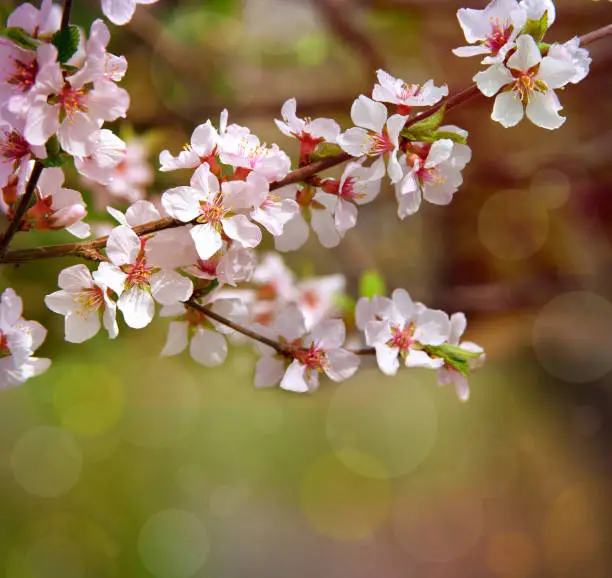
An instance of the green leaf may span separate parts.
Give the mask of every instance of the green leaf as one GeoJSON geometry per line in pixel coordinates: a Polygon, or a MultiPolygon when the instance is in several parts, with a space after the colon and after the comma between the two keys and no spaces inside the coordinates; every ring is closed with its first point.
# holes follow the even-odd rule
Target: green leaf
{"type": "Polygon", "coordinates": [[[359,296],[364,297],[371,298],[376,295],[386,295],[386,286],[383,278],[378,272],[374,270],[364,272],[359,281],[359,296]]]}
{"type": "Polygon", "coordinates": [[[467,376],[469,372],[469,363],[470,359],[474,359],[483,355],[483,353],[470,351],[455,345],[448,344],[444,344],[439,346],[425,346],[424,348],[427,353],[433,356],[441,358],[449,365],[453,367],[465,376],[467,376]]]}
{"type": "Polygon", "coordinates": [[[45,159],[39,159],[44,168],[59,167],[63,165],[67,162],[70,157],[71,156],[65,153],[61,153],[56,155],[50,156],[45,159]]]}
{"type": "Polygon", "coordinates": [[[529,19],[526,23],[522,31],[523,34],[527,34],[532,36],[537,43],[541,42],[548,28],[548,12],[549,11],[545,10],[542,16],[539,20],[529,19]]]}
{"type": "Polygon", "coordinates": [[[7,28],[0,28],[0,35],[10,40],[19,46],[25,49],[35,50],[41,43],[30,36],[27,32],[20,28],[14,27],[7,28]]]}
{"type": "Polygon", "coordinates": [[[411,141],[432,142],[443,139],[448,139],[459,144],[467,144],[467,138],[459,134],[448,131],[433,131],[428,134],[413,134],[409,131],[405,131],[401,134],[411,141]]]}
{"type": "Polygon", "coordinates": [[[79,47],[80,33],[77,26],[71,25],[56,32],[52,38],[51,42],[58,49],[58,60],[61,64],[67,62],[75,53],[79,47]]]}
{"type": "Polygon", "coordinates": [[[324,142],[318,144],[313,152],[309,155],[309,159],[313,161],[331,157],[342,153],[342,149],[338,145],[333,143],[324,142]]]}
{"type": "Polygon", "coordinates": [[[446,105],[443,105],[430,116],[408,127],[407,131],[414,134],[428,133],[437,129],[443,121],[446,108],[446,105]]]}

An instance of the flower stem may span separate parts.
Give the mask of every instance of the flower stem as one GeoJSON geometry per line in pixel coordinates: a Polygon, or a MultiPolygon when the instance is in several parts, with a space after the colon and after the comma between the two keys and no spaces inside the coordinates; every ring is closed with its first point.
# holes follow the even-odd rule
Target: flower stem
{"type": "Polygon", "coordinates": [[[64,7],[62,15],[61,26],[61,30],[67,29],[69,25],[72,6],[72,0],[64,0],[64,7]]]}

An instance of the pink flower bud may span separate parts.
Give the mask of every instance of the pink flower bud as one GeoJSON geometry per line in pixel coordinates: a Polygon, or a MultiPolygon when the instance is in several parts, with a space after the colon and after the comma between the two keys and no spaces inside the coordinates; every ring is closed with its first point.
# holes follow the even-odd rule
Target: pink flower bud
{"type": "Polygon", "coordinates": [[[65,228],[73,225],[84,218],[87,214],[86,208],[83,204],[78,203],[61,208],[50,217],[48,221],[50,228],[57,229],[65,228]]]}

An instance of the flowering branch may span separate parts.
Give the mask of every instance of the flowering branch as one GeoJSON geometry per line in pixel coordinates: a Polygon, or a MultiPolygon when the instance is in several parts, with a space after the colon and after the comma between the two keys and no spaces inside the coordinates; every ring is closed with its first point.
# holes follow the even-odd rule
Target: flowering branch
{"type": "Polygon", "coordinates": [[[72,0],[64,0],[64,6],[62,15],[61,26],[61,30],[67,29],[69,25],[72,6],[72,0]]]}

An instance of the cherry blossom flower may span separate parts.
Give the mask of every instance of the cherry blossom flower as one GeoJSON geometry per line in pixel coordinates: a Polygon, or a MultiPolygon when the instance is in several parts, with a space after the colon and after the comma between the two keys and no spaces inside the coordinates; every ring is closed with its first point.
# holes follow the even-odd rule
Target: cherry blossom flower
{"type": "Polygon", "coordinates": [[[321,188],[326,192],[337,195],[337,201],[333,210],[335,227],[341,239],[348,230],[356,226],[358,211],[357,206],[368,203],[374,200],[380,191],[381,180],[385,173],[384,161],[380,157],[370,167],[364,167],[361,162],[352,162],[347,164],[340,181],[330,180],[323,181],[321,188]]]}
{"type": "Polygon", "coordinates": [[[239,283],[247,281],[251,278],[256,265],[256,258],[253,251],[249,249],[245,249],[236,246],[232,246],[226,251],[220,251],[207,260],[198,259],[195,264],[192,264],[184,269],[185,272],[200,279],[209,280],[217,280],[220,286],[225,285],[235,286],[239,283]]]}
{"type": "Polygon", "coordinates": [[[300,141],[300,162],[307,162],[309,155],[315,151],[317,145],[323,142],[335,143],[337,138],[340,133],[340,127],[334,120],[326,118],[313,119],[303,119],[296,116],[297,105],[296,98],[290,98],[283,105],[281,109],[281,114],[283,121],[275,120],[276,125],[282,133],[289,137],[296,138],[300,141]]]}
{"type": "Polygon", "coordinates": [[[69,232],[78,238],[84,239],[90,235],[90,226],[82,220],[87,214],[86,206],[79,191],[63,188],[64,176],[62,169],[58,167],[51,167],[43,170],[38,182],[38,188],[36,192],[36,201],[26,214],[25,220],[28,227],[40,230],[52,230],[65,228],[69,232]]]}
{"type": "Polygon", "coordinates": [[[193,174],[189,186],[177,187],[166,191],[162,196],[162,205],[169,215],[185,223],[197,221],[190,232],[199,256],[204,260],[208,259],[223,247],[223,235],[237,242],[244,248],[256,247],[261,241],[262,235],[261,230],[244,215],[233,213],[234,209],[247,209],[253,205],[253,189],[242,187],[238,191],[232,182],[223,183],[223,191],[220,190],[219,180],[210,172],[209,164],[202,164],[193,174]]]}
{"type": "Polygon", "coordinates": [[[250,187],[249,196],[254,199],[253,203],[254,209],[249,213],[249,217],[263,226],[275,237],[282,235],[285,224],[293,218],[300,210],[299,206],[295,200],[291,198],[287,198],[269,191],[269,187],[265,178],[256,173],[252,173],[248,175],[246,183],[235,181],[226,183],[224,190],[240,192],[241,187],[250,187]]]}
{"type": "Polygon", "coordinates": [[[10,288],[6,288],[0,297],[0,390],[20,385],[30,378],[40,374],[50,367],[50,359],[32,357],[32,355],[45,339],[46,331],[38,322],[23,320],[22,315],[23,306],[21,298],[10,288]]]}
{"type": "Polygon", "coordinates": [[[114,177],[114,171],[112,170],[123,162],[126,156],[126,143],[111,131],[107,129],[100,129],[91,134],[89,141],[89,155],[81,158],[75,156],[75,166],[79,173],[91,181],[106,185],[110,184],[114,177]]]}
{"type": "Polygon", "coordinates": [[[39,9],[28,3],[24,3],[18,6],[8,17],[6,26],[12,28],[21,28],[34,38],[46,39],[51,37],[60,28],[62,9],[59,4],[54,4],[49,0],[43,0],[39,9]]]}
{"type": "Polygon", "coordinates": [[[448,95],[448,87],[444,85],[440,87],[436,87],[431,79],[423,85],[415,84],[410,85],[406,84],[403,80],[392,76],[380,68],[377,72],[378,83],[374,87],[372,95],[373,100],[385,103],[396,104],[398,114],[406,115],[410,113],[413,107],[431,106],[435,104],[442,98],[448,95]]]}
{"type": "MultiPolygon", "coordinates": [[[[476,344],[471,342],[460,342],[460,339],[464,332],[467,326],[467,321],[463,313],[455,313],[450,318],[450,333],[447,341],[448,344],[458,346],[468,351],[475,353],[483,353],[478,357],[471,358],[469,363],[470,369],[475,369],[483,365],[485,360],[484,350],[476,344]]],[[[446,363],[439,369],[438,378],[439,385],[446,385],[453,384],[458,397],[462,401],[467,401],[470,394],[467,377],[450,365],[446,363]]]]}
{"type": "MultiPolygon", "coordinates": [[[[29,161],[34,157],[41,158],[46,158],[46,153],[44,147],[36,147],[29,144],[23,134],[23,122],[16,118],[14,122],[9,122],[0,117],[0,188],[4,187],[8,182],[11,176],[22,176],[27,173],[29,161]]],[[[19,193],[23,194],[27,180],[19,177],[19,193]]]]}
{"type": "MultiPolygon", "coordinates": [[[[172,356],[183,352],[189,344],[189,353],[193,360],[204,366],[215,366],[223,363],[227,355],[227,343],[224,334],[230,335],[235,332],[226,326],[215,322],[203,313],[194,308],[188,306],[175,305],[162,308],[159,316],[166,317],[179,317],[181,321],[170,321],[166,343],[161,353],[162,356],[172,356]]],[[[226,299],[209,296],[206,303],[215,312],[237,323],[243,323],[247,316],[246,304],[237,299],[226,299]]]]}
{"type": "Polygon", "coordinates": [[[273,349],[261,344],[257,344],[262,356],[256,366],[255,387],[270,387],[280,382],[280,386],[283,390],[305,393],[318,389],[320,373],[324,373],[331,379],[338,382],[349,378],[357,371],[360,361],[358,356],[341,347],[345,340],[345,326],[341,320],[324,320],[307,335],[303,316],[297,306],[290,306],[280,313],[273,327],[257,327],[259,331],[274,338],[288,343],[296,349],[291,354],[292,359],[289,364],[287,358],[279,355],[273,349]]]}
{"type": "Polygon", "coordinates": [[[295,287],[296,297],[294,298],[300,309],[305,319],[306,328],[310,329],[325,319],[339,314],[339,298],[345,290],[346,280],[342,274],[335,274],[331,275],[305,278],[297,283],[295,287]]]}
{"type": "Polygon", "coordinates": [[[385,105],[371,99],[364,95],[360,95],[353,103],[351,110],[351,118],[356,127],[351,128],[339,135],[337,142],[344,151],[353,156],[358,157],[364,155],[375,157],[383,155],[387,156],[387,172],[393,184],[402,178],[402,173],[397,156],[399,151],[399,135],[404,126],[407,117],[397,114],[387,118],[387,109],[385,105]]]}
{"type": "MultiPolygon", "coordinates": [[[[406,156],[407,162],[404,171],[404,177],[395,187],[398,204],[398,215],[402,219],[417,212],[420,207],[422,198],[433,204],[444,205],[451,203],[454,194],[463,182],[462,171],[471,159],[471,149],[466,145],[454,142],[450,139],[441,139],[432,143],[410,143],[409,151],[406,156]]],[[[446,126],[439,128],[440,132],[448,132],[467,137],[467,132],[454,126],[446,126]]]]}
{"type": "Polygon", "coordinates": [[[467,41],[470,45],[453,49],[454,54],[461,57],[468,57],[478,55],[485,56],[482,62],[486,64],[502,62],[509,51],[514,45],[514,41],[527,21],[527,13],[516,0],[493,0],[482,10],[460,8],[456,14],[467,41]]]}
{"type": "Polygon", "coordinates": [[[111,288],[119,297],[117,304],[127,325],[137,329],[145,327],[152,321],[154,314],[154,300],[163,305],[171,305],[188,300],[193,291],[192,281],[173,270],[160,268],[149,260],[146,248],[147,239],[138,237],[128,226],[120,225],[111,232],[108,239],[106,250],[110,263],[100,263],[98,270],[93,273],[95,283],[111,288]]]}
{"type": "Polygon", "coordinates": [[[527,35],[522,35],[516,40],[517,50],[511,55],[506,64],[494,64],[486,70],[479,73],[473,78],[481,92],[487,96],[493,96],[503,87],[508,86],[496,96],[491,118],[506,127],[516,126],[525,115],[538,126],[552,130],[558,128],[565,122],[565,117],[558,115],[562,107],[554,90],[563,87],[575,77],[577,68],[573,63],[547,56],[543,58],[534,39],[527,35]]]}
{"type": "Polygon", "coordinates": [[[422,305],[414,303],[404,289],[395,289],[391,298],[377,297],[370,302],[364,298],[360,299],[357,305],[356,317],[359,328],[365,331],[366,344],[375,348],[377,361],[381,371],[387,375],[395,375],[399,368],[398,356],[403,357],[406,367],[417,367],[438,368],[442,366],[443,360],[439,358],[432,358],[423,350],[423,346],[432,345],[440,345],[448,340],[450,332],[450,322],[447,314],[442,311],[429,309],[422,305]]]}
{"type": "Polygon", "coordinates": [[[563,44],[552,44],[548,51],[548,57],[571,63],[575,70],[575,74],[570,80],[571,83],[575,84],[581,81],[588,75],[592,60],[587,49],[580,48],[580,38],[577,36],[563,44]]]}
{"type": "Polygon", "coordinates": [[[120,26],[126,24],[131,21],[137,5],[141,4],[146,5],[157,2],[159,0],[101,0],[101,6],[103,14],[113,23],[120,26]]]}
{"type": "Polygon", "coordinates": [[[541,19],[545,11],[548,13],[547,18],[547,24],[549,28],[554,23],[556,16],[556,11],[555,6],[552,0],[521,0],[519,5],[521,9],[525,11],[528,19],[537,21],[541,19]]]}
{"type": "Polygon", "coordinates": [[[88,268],[82,264],[77,264],[61,271],[58,280],[58,284],[61,290],[50,294],[45,297],[45,302],[48,308],[55,312],[65,316],[65,340],[72,343],[81,343],[95,336],[101,328],[99,311],[102,311],[102,322],[110,338],[115,338],[118,334],[118,327],[116,321],[116,303],[109,298],[106,286],[94,282],[88,268]]]}

